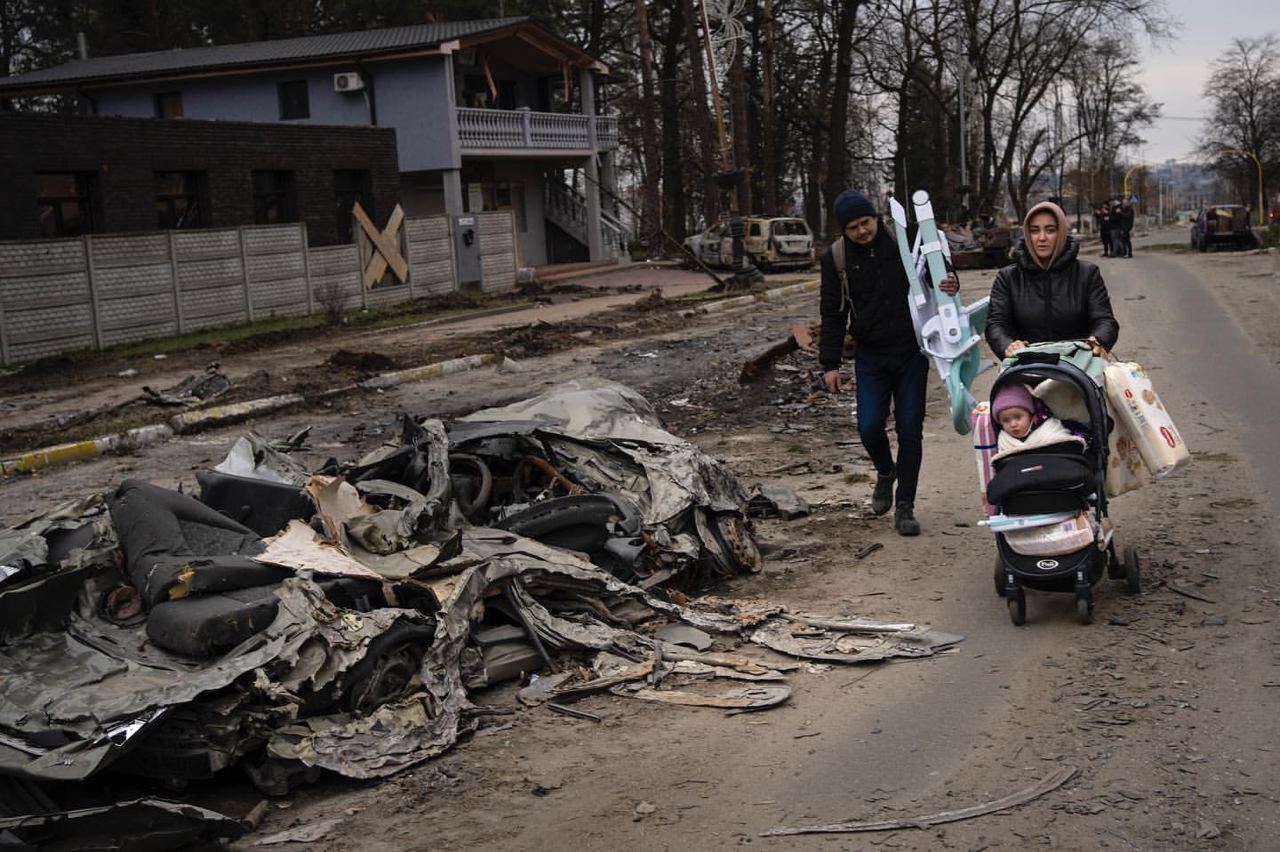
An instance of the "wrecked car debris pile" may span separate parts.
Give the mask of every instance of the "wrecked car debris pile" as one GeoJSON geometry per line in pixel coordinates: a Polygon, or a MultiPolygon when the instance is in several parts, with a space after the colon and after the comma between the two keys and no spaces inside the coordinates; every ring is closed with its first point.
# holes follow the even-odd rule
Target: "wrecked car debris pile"
{"type": "MultiPolygon", "coordinates": [[[[850,663],[932,655],[962,638],[908,625],[802,616],[762,603],[687,596],[725,577],[759,571],[763,565],[746,513],[749,498],[726,466],[663,429],[648,402],[625,385],[575,381],[514,405],[481,411],[450,424],[404,416],[400,437],[345,468],[313,474],[268,441],[252,434],[241,439],[218,467],[198,474],[199,498],[134,480],[27,520],[0,535],[0,774],[35,780],[84,780],[107,768],[173,785],[241,764],[259,789],[278,796],[327,769],[351,778],[384,777],[445,751],[486,714],[468,699],[468,691],[535,673],[519,703],[594,718],[569,704],[596,693],[743,712],[778,706],[791,695],[785,672],[796,666],[750,652],[768,648],[788,657],[850,663]]],[[[67,819],[12,823],[17,836],[68,824],[67,819]]],[[[778,513],[790,505],[785,493],[764,495],[778,513]]]]}

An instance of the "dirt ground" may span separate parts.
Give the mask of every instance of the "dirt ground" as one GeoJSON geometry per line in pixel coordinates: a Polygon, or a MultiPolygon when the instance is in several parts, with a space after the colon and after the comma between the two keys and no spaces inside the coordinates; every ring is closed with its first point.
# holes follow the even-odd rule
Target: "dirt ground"
{"type": "MultiPolygon", "coordinates": [[[[1280,793],[1280,580],[1276,524],[1280,486],[1280,441],[1264,426],[1280,413],[1276,367],[1280,360],[1280,279],[1270,256],[1145,252],[1140,241],[1135,260],[1100,260],[1122,329],[1118,355],[1147,365],[1195,456],[1190,469],[1114,501],[1117,537],[1142,552],[1145,591],[1132,598],[1104,579],[1093,626],[1077,624],[1071,596],[1029,593],[1028,625],[1014,628],[992,587],[993,542],[980,517],[971,443],[949,429],[938,384],[932,387],[919,512],[925,535],[905,540],[869,511],[868,467],[853,430],[851,397],[818,394],[813,360],[794,354],[756,385],[736,382],[743,352],[817,316],[816,295],[597,341],[591,335],[510,369],[477,371],[288,413],[252,425],[270,436],[314,426],[306,461],[354,457],[382,440],[399,410],[445,418],[523,397],[568,378],[594,375],[629,383],[654,401],[670,429],[729,463],[743,481],[787,484],[811,501],[813,514],[793,522],[757,521],[767,568],[720,591],[810,612],[920,623],[967,636],[952,654],[870,667],[806,666],[793,677],[794,696],[778,710],[737,716],[600,695],[577,705],[603,718],[599,724],[516,707],[508,686],[476,693],[473,702],[505,711],[443,757],[376,784],[326,779],[274,804],[262,826],[236,848],[295,825],[334,821],[313,849],[866,849],[1274,849],[1280,793]],[[1075,781],[1018,809],[943,826],[871,834],[760,838],[770,827],[924,815],[978,804],[1018,791],[1065,765],[1080,770],[1075,781]]],[[[191,487],[195,471],[219,460],[242,427],[198,435],[127,457],[106,458],[0,483],[0,516],[7,521],[129,476],[191,487]]],[[[184,794],[233,814],[246,813],[260,798],[234,776],[184,794]]],[[[984,294],[992,273],[970,272],[961,277],[966,301],[984,294]]]]}

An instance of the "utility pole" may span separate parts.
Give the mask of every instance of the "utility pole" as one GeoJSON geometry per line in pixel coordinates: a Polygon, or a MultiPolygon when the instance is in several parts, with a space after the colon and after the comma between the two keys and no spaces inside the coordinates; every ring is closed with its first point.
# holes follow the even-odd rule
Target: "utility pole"
{"type": "Polygon", "coordinates": [[[968,74],[967,54],[962,52],[958,87],[959,111],[960,175],[961,207],[967,216],[969,212],[969,192],[967,166],[967,139],[968,127],[966,107],[966,81],[968,74]]]}
{"type": "MultiPolygon", "coordinates": [[[[743,250],[744,224],[740,214],[737,195],[737,187],[746,175],[742,168],[736,168],[732,160],[726,133],[715,59],[711,43],[711,33],[705,0],[698,0],[703,29],[703,42],[720,147],[722,171],[715,176],[717,186],[728,195],[733,261],[733,284],[739,288],[748,288],[757,281],[763,280],[763,276],[753,264],[743,250]]],[[[747,133],[746,128],[734,127],[735,133],[747,133]]]]}

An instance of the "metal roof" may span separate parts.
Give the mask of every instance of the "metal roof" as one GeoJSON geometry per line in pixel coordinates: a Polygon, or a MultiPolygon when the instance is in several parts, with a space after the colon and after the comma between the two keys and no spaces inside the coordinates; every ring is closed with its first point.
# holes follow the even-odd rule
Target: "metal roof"
{"type": "Polygon", "coordinates": [[[294,65],[307,61],[391,55],[417,49],[430,49],[452,41],[522,26],[535,29],[556,42],[568,53],[587,59],[588,55],[548,31],[529,17],[508,17],[503,18],[416,25],[285,39],[90,58],[0,79],[0,92],[49,92],[86,84],[105,84],[158,77],[197,76],[202,72],[294,65]]]}

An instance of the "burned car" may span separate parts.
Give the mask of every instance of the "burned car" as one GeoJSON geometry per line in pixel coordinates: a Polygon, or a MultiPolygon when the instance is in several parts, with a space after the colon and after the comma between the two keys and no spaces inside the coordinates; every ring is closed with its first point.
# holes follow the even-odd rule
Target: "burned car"
{"type": "MultiPolygon", "coordinates": [[[[792,616],[779,607],[674,594],[706,587],[720,577],[759,570],[762,562],[745,512],[748,497],[726,466],[664,430],[647,401],[624,385],[572,383],[510,406],[480,411],[451,424],[403,416],[399,437],[333,475],[311,473],[257,435],[244,436],[216,468],[198,474],[198,497],[135,480],[26,520],[0,534],[0,776],[39,781],[78,781],[108,769],[176,785],[240,764],[261,790],[277,796],[327,769],[350,778],[384,777],[447,750],[479,717],[468,691],[541,671],[520,701],[559,706],[598,692],[743,712],[776,706],[790,696],[782,665],[711,651],[711,634],[729,634],[794,657],[853,662],[928,655],[961,638],[914,627],[792,616]],[[715,691],[659,689],[666,676],[771,682],[715,691]],[[561,665],[565,656],[590,659],[589,667],[561,665]]],[[[0,806],[0,817],[21,826],[64,824],[69,817],[11,815],[0,806]]],[[[164,803],[134,804],[159,820],[179,819],[164,803]]]]}

